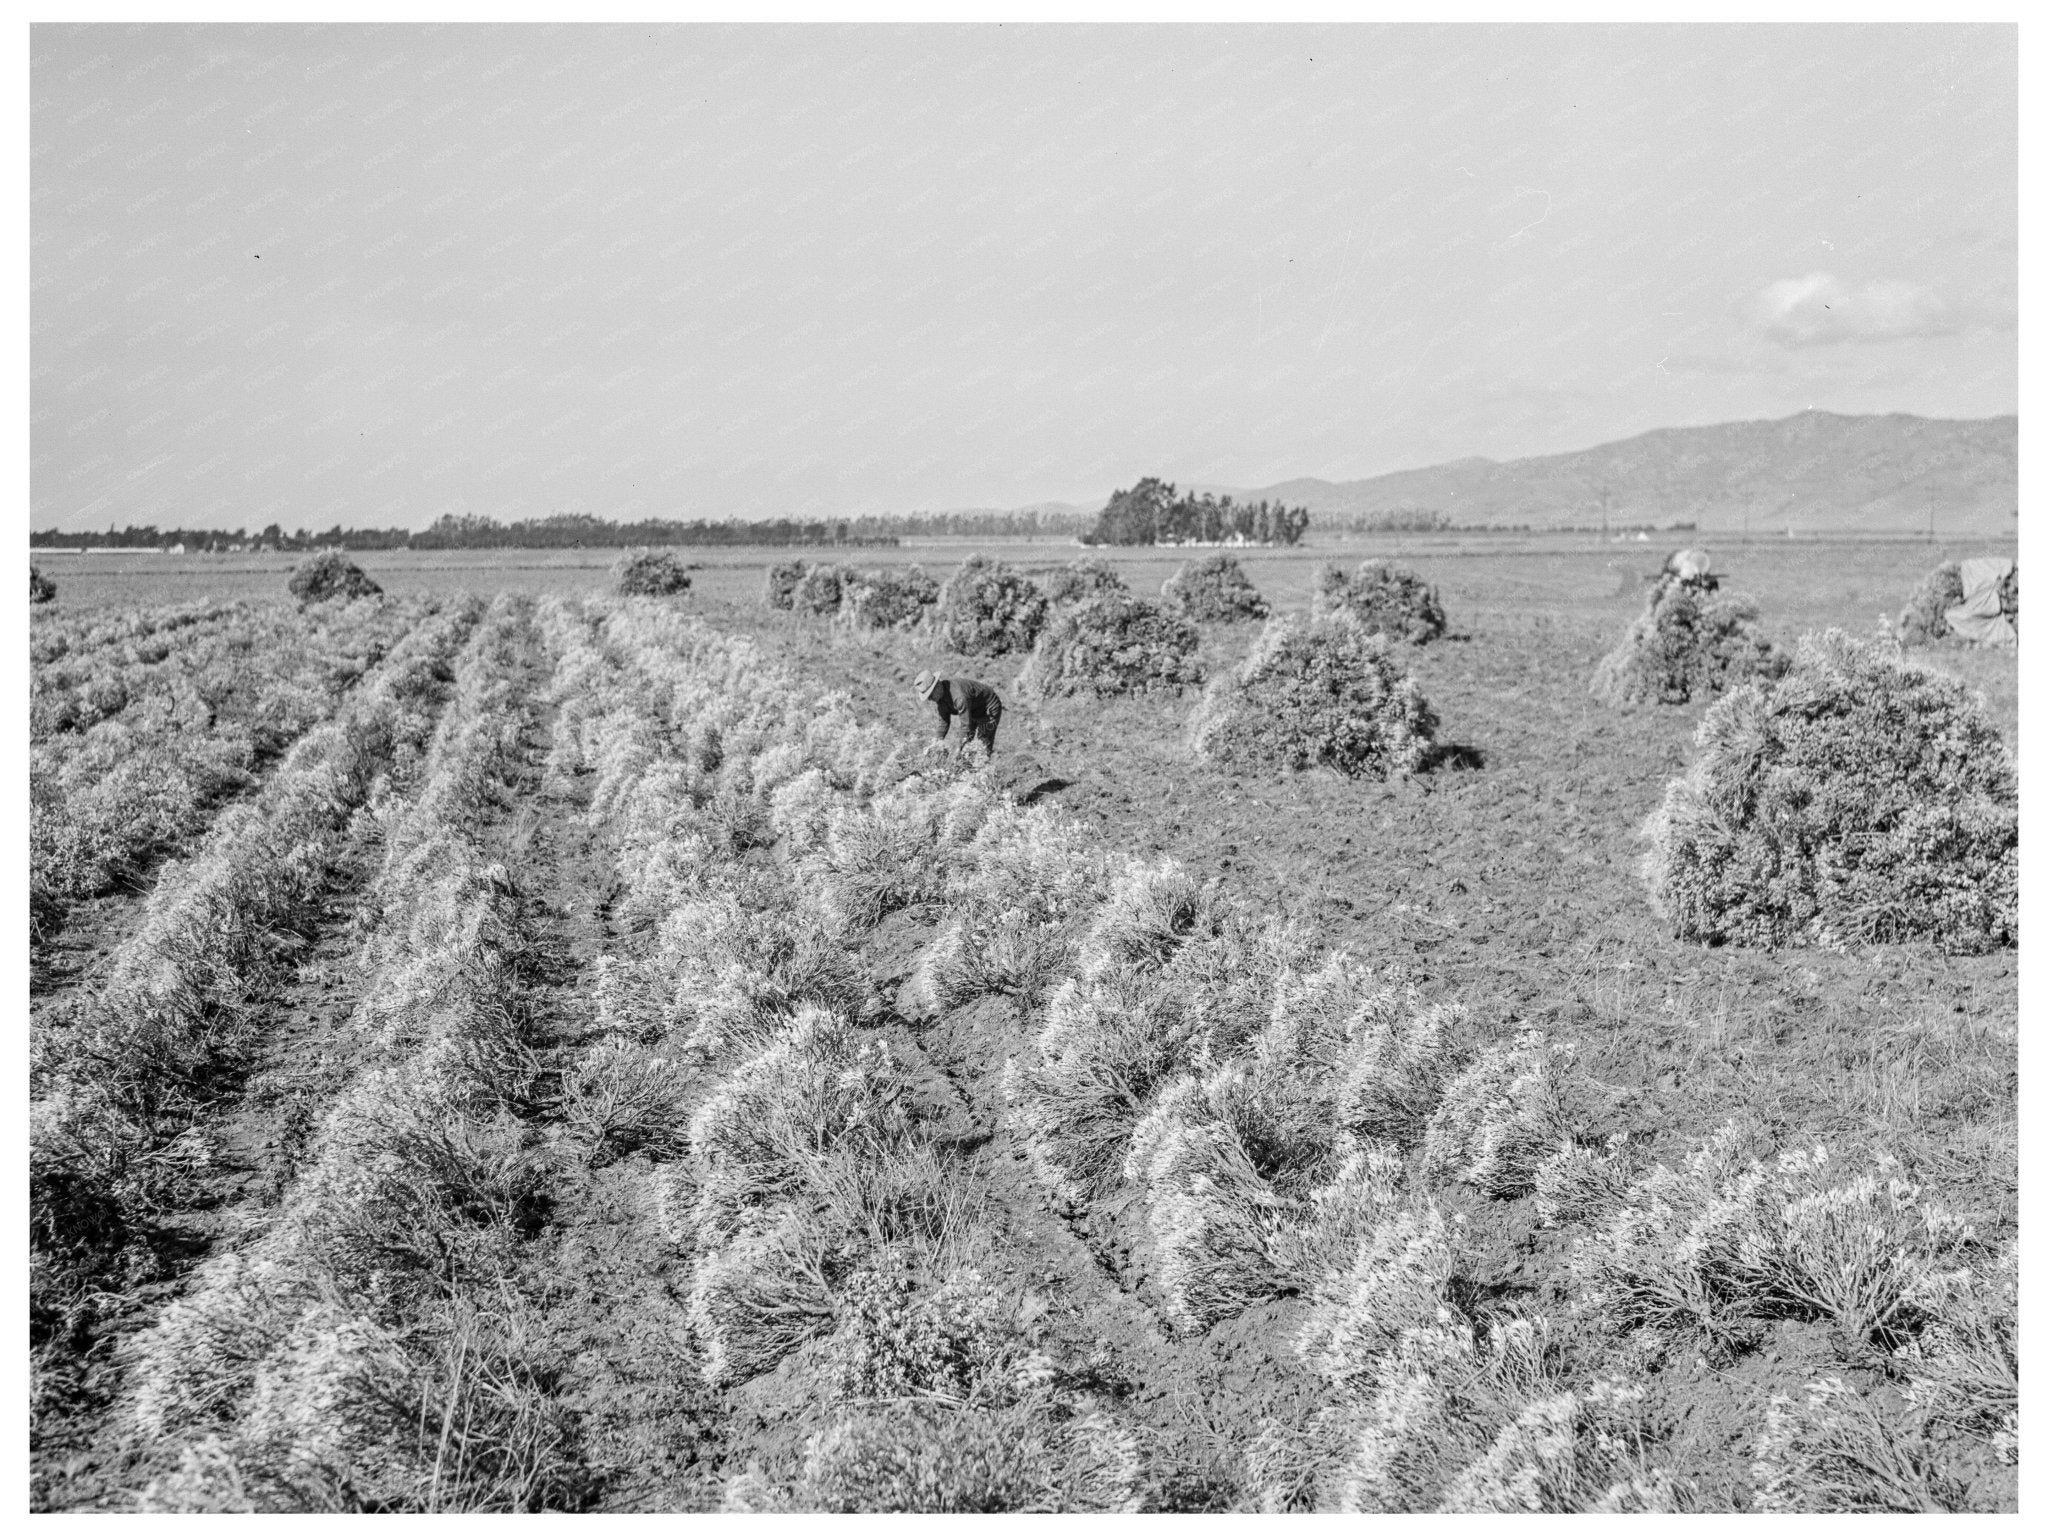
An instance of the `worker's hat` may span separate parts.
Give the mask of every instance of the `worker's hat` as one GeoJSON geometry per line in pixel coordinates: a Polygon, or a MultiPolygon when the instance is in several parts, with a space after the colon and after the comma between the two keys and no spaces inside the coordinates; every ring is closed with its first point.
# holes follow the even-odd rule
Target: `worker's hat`
{"type": "Polygon", "coordinates": [[[916,675],[913,685],[918,696],[924,699],[929,699],[938,685],[939,680],[934,673],[928,670],[922,670],[916,675]]]}

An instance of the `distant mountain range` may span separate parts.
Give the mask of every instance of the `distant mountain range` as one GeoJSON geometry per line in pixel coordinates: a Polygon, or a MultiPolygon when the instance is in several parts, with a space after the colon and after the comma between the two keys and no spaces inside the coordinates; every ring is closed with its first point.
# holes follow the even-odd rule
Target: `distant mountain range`
{"type": "Polygon", "coordinates": [[[1810,410],[1784,419],[1658,430],[1580,451],[1500,462],[1476,457],[1344,483],[1305,478],[1230,494],[1308,506],[1313,528],[1347,524],[1352,518],[1416,510],[1442,511],[1455,525],[1527,525],[1533,528],[1592,527],[1612,525],[1695,523],[1701,531],[1883,532],[1926,529],[1931,512],[1937,531],[1979,534],[2013,531],[2017,496],[2017,417],[1943,421],[1907,415],[1850,416],[1810,410]]]}

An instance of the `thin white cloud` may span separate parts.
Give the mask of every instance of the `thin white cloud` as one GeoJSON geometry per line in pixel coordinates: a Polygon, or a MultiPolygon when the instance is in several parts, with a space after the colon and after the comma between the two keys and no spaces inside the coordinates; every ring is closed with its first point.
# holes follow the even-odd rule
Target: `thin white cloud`
{"type": "Polygon", "coordinates": [[[1958,329],[1958,319],[1947,304],[1929,288],[1903,281],[1873,281],[1851,288],[1826,271],[1773,282],[1758,293],[1751,302],[1752,318],[1763,333],[1786,346],[1799,347],[1854,341],[1883,341],[1948,334],[1958,329]]]}

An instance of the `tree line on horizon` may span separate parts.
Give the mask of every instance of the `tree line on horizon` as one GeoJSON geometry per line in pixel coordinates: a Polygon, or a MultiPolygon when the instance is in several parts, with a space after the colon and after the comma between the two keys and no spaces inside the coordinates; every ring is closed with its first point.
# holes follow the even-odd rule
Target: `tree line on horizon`
{"type": "MultiPolygon", "coordinates": [[[[31,549],[123,549],[219,553],[401,550],[550,549],[741,545],[891,546],[905,539],[947,537],[1076,539],[1083,545],[1298,544],[1310,523],[1308,509],[1264,500],[1237,503],[1228,495],[1180,493],[1171,483],[1150,477],[1112,495],[1100,513],[1051,509],[867,515],[842,519],[692,520],[646,519],[622,523],[578,512],[505,522],[478,515],[445,515],[424,530],[334,525],[326,530],[287,530],[274,522],[259,531],[134,525],[97,531],[42,530],[30,533],[31,549]]],[[[1325,518],[1332,531],[1436,531],[1454,526],[1446,514],[1431,509],[1405,508],[1325,518]]]]}
{"type": "Polygon", "coordinates": [[[623,523],[576,512],[502,523],[484,515],[445,515],[426,529],[332,527],[324,531],[284,529],[274,522],[260,531],[132,525],[100,531],[43,530],[30,533],[30,548],[141,549],[220,553],[258,551],[303,552],[325,548],[356,550],[556,549],[694,545],[792,545],[887,546],[917,537],[1019,537],[1072,538],[1088,526],[1095,514],[1045,510],[870,515],[829,520],[643,520],[623,523]]]}
{"type": "Polygon", "coordinates": [[[1223,544],[1295,545],[1309,525],[1308,509],[1264,501],[1238,503],[1230,497],[1178,492],[1173,484],[1148,476],[1129,489],[1118,489],[1080,541],[1089,545],[1223,544]]]}

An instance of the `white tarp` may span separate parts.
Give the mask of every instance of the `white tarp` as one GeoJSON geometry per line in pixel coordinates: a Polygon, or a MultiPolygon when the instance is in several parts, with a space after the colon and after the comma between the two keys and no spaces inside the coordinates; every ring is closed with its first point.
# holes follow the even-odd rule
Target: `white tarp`
{"type": "Polygon", "coordinates": [[[2013,560],[2001,557],[1980,557],[1961,561],[1960,570],[1964,593],[1963,602],[1946,610],[1945,619],[1950,629],[1960,638],[1977,644],[2010,645],[2017,641],[2011,622],[2001,612],[1999,593],[2001,585],[2014,568],[2013,560]]]}

